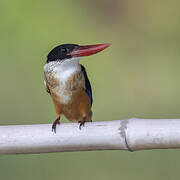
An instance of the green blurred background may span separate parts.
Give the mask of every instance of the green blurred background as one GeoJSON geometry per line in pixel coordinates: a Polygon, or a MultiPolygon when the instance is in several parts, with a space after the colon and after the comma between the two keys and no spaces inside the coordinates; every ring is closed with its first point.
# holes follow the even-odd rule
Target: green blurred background
{"type": "MultiPolygon", "coordinates": [[[[134,0],[82,0],[76,1],[70,0],[66,1],[54,0],[49,1],[41,0],[32,1],[16,0],[0,0],[0,80],[1,84],[0,93],[0,125],[21,124],[52,123],[55,118],[55,114],[52,102],[49,96],[45,91],[43,80],[43,67],[48,53],[54,46],[64,43],[91,44],[98,43],[109,43],[113,45],[105,51],[94,56],[81,59],[81,63],[85,65],[93,87],[94,103],[93,107],[94,121],[100,121],[113,120],[133,117],[146,118],[180,118],[180,85],[179,81],[180,73],[180,1],[174,0],[154,0],[148,1],[134,0]]],[[[0,180],[50,180],[68,179],[81,180],[89,179],[98,180],[120,179],[127,180],[159,180],[180,179],[180,154],[178,150],[155,150],[130,153],[123,151],[79,152],[30,155],[8,155],[0,156],[0,180]]],[[[63,122],[67,122],[64,117],[63,122]]]]}

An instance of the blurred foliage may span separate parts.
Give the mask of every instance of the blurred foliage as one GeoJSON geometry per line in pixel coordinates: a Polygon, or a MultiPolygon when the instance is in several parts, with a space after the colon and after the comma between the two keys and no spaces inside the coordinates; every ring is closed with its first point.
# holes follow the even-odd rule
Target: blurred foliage
{"type": "MultiPolygon", "coordinates": [[[[0,19],[1,23],[0,34],[0,75],[1,87],[0,92],[1,125],[14,124],[53,123],[55,115],[51,99],[44,89],[43,78],[43,67],[48,53],[54,46],[64,43],[91,44],[98,43],[109,43],[113,45],[103,52],[91,57],[83,58],[80,62],[86,66],[93,87],[94,101],[93,109],[94,115],[93,121],[113,120],[132,117],[147,118],[180,118],[180,85],[179,81],[180,53],[180,1],[172,0],[145,1],[115,0],[57,1],[59,0],[45,1],[0,0],[0,19]]],[[[179,152],[174,150],[136,152],[132,153],[120,151],[90,152],[62,153],[31,155],[20,155],[0,156],[0,178],[8,180],[63,179],[85,179],[104,180],[108,179],[139,180],[160,180],[179,179],[179,152]]]]}

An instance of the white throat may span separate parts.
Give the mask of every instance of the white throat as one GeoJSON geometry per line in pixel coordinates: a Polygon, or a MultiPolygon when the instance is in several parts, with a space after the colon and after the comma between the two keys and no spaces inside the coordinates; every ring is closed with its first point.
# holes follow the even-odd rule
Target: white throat
{"type": "Polygon", "coordinates": [[[79,62],[80,58],[78,57],[74,58],[73,58],[57,61],[53,61],[46,64],[45,63],[44,69],[45,73],[47,71],[53,73],[59,73],[63,75],[65,74],[69,74],[71,72],[80,70],[81,67],[80,66],[79,62]]]}
{"type": "Polygon", "coordinates": [[[80,58],[70,58],[72,59],[67,59],[63,61],[55,61],[47,63],[44,67],[44,71],[51,74],[51,76],[52,76],[59,81],[59,86],[57,87],[58,91],[55,90],[60,98],[62,102],[62,103],[67,104],[69,101],[71,96],[71,92],[67,91],[66,84],[67,80],[74,74],[80,71],[81,71],[81,67],[79,63],[80,58]]]}
{"type": "Polygon", "coordinates": [[[66,81],[70,76],[76,72],[81,70],[81,68],[79,64],[79,62],[80,58],[70,58],[72,59],[67,59],[62,62],[57,66],[56,66],[55,70],[57,73],[58,78],[60,78],[62,80],[66,81]]]}
{"type": "Polygon", "coordinates": [[[79,65],[80,67],[79,62],[80,58],[69,58],[71,59],[67,59],[63,61],[59,64],[59,68],[63,71],[67,71],[71,69],[75,69],[73,70],[78,69],[79,69],[79,65]]]}

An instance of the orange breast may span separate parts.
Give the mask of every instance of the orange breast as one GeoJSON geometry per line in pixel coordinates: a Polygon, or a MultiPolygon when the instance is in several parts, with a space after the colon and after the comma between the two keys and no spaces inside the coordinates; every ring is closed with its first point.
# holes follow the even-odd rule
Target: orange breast
{"type": "Polygon", "coordinates": [[[71,99],[68,104],[62,104],[60,101],[59,97],[55,96],[57,95],[52,95],[53,100],[55,107],[57,115],[59,115],[63,114],[68,120],[73,121],[80,121],[85,117],[86,117],[86,121],[91,121],[92,112],[91,111],[91,102],[89,97],[83,88],[72,93],[71,99]]]}
{"type": "Polygon", "coordinates": [[[89,97],[84,88],[85,86],[84,76],[83,76],[80,71],[79,73],[75,74],[68,79],[65,85],[65,93],[69,98],[69,99],[68,103],[64,103],[64,101],[60,95],[59,94],[59,89],[61,88],[58,80],[51,76],[49,74],[49,77],[51,77],[50,82],[51,83],[47,83],[47,85],[49,84],[48,88],[49,88],[51,96],[53,100],[57,116],[61,116],[62,113],[68,120],[73,121],[80,121],[84,118],[86,118],[86,121],[91,121],[92,114],[91,109],[91,102],[89,97]]]}

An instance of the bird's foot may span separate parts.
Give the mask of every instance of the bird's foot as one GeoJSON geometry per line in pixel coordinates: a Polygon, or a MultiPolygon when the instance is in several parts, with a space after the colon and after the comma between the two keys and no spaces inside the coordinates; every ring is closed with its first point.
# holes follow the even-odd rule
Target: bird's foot
{"type": "Polygon", "coordinates": [[[79,128],[81,131],[81,127],[84,126],[84,125],[86,121],[85,122],[86,118],[83,118],[83,120],[77,122],[80,123],[79,128]]]}
{"type": "Polygon", "coordinates": [[[59,124],[60,124],[60,117],[58,117],[54,122],[52,126],[52,133],[54,131],[55,134],[56,132],[56,125],[59,124]]]}

